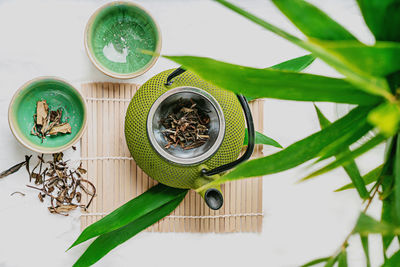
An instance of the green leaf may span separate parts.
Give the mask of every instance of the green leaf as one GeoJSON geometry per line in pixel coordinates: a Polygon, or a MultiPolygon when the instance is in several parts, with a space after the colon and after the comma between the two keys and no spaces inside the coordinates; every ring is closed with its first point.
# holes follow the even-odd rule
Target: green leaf
{"type": "MultiPolygon", "coordinates": [[[[369,194],[365,186],[365,185],[358,168],[353,159],[343,166],[343,167],[346,172],[355,186],[361,198],[365,199],[369,197],[369,194]]],[[[319,121],[321,128],[322,129],[327,127],[332,124],[331,123],[323,114],[315,104],[314,106],[316,110],[319,121]]],[[[347,147],[346,147],[342,150],[345,152],[349,152],[351,150],[347,147]]]]}
{"type": "Polygon", "coordinates": [[[367,190],[358,168],[354,160],[349,161],[346,165],[343,166],[343,167],[345,171],[348,175],[355,186],[359,194],[362,199],[366,199],[370,196],[367,190]]]}
{"type": "Polygon", "coordinates": [[[244,162],[227,174],[215,180],[207,185],[217,185],[228,181],[271,174],[276,173],[290,169],[299,165],[316,157],[323,148],[334,140],[338,138],[347,130],[351,128],[355,121],[360,120],[368,114],[369,108],[365,107],[357,107],[351,111],[346,116],[336,121],[326,128],[303,139],[276,153],[268,156],[244,162]]]}
{"type": "Polygon", "coordinates": [[[336,157],[335,161],[320,169],[312,173],[306,177],[301,180],[303,181],[309,179],[322,174],[349,163],[352,160],[365,153],[374,147],[386,140],[386,138],[385,137],[381,135],[377,135],[358,148],[353,151],[345,152],[336,157]]]}
{"type": "MultiPolygon", "coordinates": [[[[265,69],[272,69],[288,71],[296,72],[300,72],[310,65],[315,59],[315,56],[311,54],[307,55],[306,55],[289,60],[267,68],[265,69]]],[[[246,97],[249,103],[251,101],[257,98],[246,96],[246,97]]]]}
{"type": "Polygon", "coordinates": [[[366,256],[366,259],[367,267],[371,267],[369,252],[368,235],[366,236],[360,236],[360,237],[362,244],[365,256],[366,256]]]}
{"type": "MultiPolygon", "coordinates": [[[[382,204],[382,208],[381,221],[385,223],[392,223],[396,222],[396,211],[395,206],[394,199],[393,195],[390,195],[390,196],[384,199],[382,204]]],[[[396,235],[392,234],[383,234],[382,237],[383,249],[385,257],[386,257],[386,252],[396,235]]]]}
{"type": "Polygon", "coordinates": [[[272,98],[301,101],[324,101],[342,103],[348,103],[362,105],[372,105],[382,101],[380,97],[366,93],[342,79],[332,78],[322,76],[269,69],[259,69],[241,66],[227,63],[208,58],[188,56],[164,56],[182,65],[186,68],[196,73],[204,79],[215,85],[237,93],[250,96],[254,98],[272,98]]]}
{"type": "Polygon", "coordinates": [[[396,253],[392,255],[392,257],[385,261],[385,263],[381,266],[384,267],[397,267],[399,266],[400,258],[400,251],[397,251],[396,253]]]}
{"type": "MultiPolygon", "coordinates": [[[[365,185],[368,185],[372,183],[377,181],[380,176],[382,172],[383,166],[383,164],[379,166],[366,174],[362,177],[363,180],[365,185]]],[[[353,183],[350,183],[334,191],[337,192],[349,189],[354,189],[355,187],[353,183]]]]}
{"type": "Polygon", "coordinates": [[[312,54],[308,54],[300,57],[294,58],[290,60],[283,62],[267,68],[267,69],[271,69],[289,71],[296,72],[300,72],[306,68],[314,61],[316,57],[312,54]]]}
{"type": "Polygon", "coordinates": [[[137,219],[174,200],[186,194],[187,189],[181,189],[173,188],[160,184],[158,184],[139,196],[131,200],[100,220],[91,225],[85,229],[74,243],[73,243],[69,249],[79,244],[96,236],[104,234],[112,231],[124,226],[137,219]]]}
{"type": "Polygon", "coordinates": [[[333,123],[327,119],[316,105],[314,103],[314,107],[316,111],[319,122],[321,129],[323,129],[327,127],[333,123]]]}
{"type": "Polygon", "coordinates": [[[316,7],[302,0],[273,0],[274,4],[291,20],[293,24],[308,37],[324,40],[355,40],[356,38],[343,27],[323,12],[316,7]]]}
{"type": "Polygon", "coordinates": [[[394,165],[394,189],[395,206],[396,210],[397,218],[400,218],[400,135],[397,135],[396,146],[395,158],[394,165]]]}
{"type": "MultiPolygon", "coordinates": [[[[323,149],[319,154],[320,158],[317,161],[321,161],[333,156],[334,156],[346,151],[349,151],[348,147],[358,140],[371,130],[372,126],[368,124],[365,118],[355,121],[352,128],[342,134],[342,136],[335,140],[330,144],[323,149]]],[[[330,124],[332,123],[322,114],[315,105],[317,112],[318,120],[319,118],[321,128],[323,128],[330,124]]]]}
{"type": "Polygon", "coordinates": [[[338,58],[334,55],[331,54],[325,49],[318,44],[314,43],[314,39],[306,42],[296,37],[250,13],[224,0],[215,0],[218,2],[228,8],[270,31],[291,42],[311,52],[316,56],[320,58],[344,75],[346,76],[349,81],[360,88],[360,89],[370,93],[382,96],[391,101],[395,101],[395,97],[390,93],[390,89],[386,80],[380,77],[374,77],[366,73],[362,70],[346,65],[346,62],[342,62],[342,58],[338,58]]]}
{"type": "Polygon", "coordinates": [[[379,128],[382,133],[388,136],[391,136],[396,133],[399,127],[400,117],[400,107],[395,103],[391,103],[385,102],[370,112],[368,116],[368,120],[371,124],[375,125],[379,128]]]}
{"type": "MultiPolygon", "coordinates": [[[[385,156],[385,161],[382,172],[380,180],[381,180],[382,192],[379,198],[383,198],[383,194],[387,195],[382,201],[381,220],[382,222],[390,224],[399,225],[399,221],[397,217],[397,213],[395,205],[395,194],[393,193],[394,175],[394,166],[396,157],[397,137],[393,137],[388,141],[385,156]],[[392,192],[388,196],[388,192],[392,192]]],[[[392,242],[395,237],[395,234],[382,234],[383,249],[385,258],[386,258],[386,251],[392,242]]]]}
{"type": "Polygon", "coordinates": [[[357,0],[358,4],[359,5],[365,21],[367,25],[377,40],[392,41],[400,41],[400,18],[398,15],[400,12],[400,0],[357,0]]]}
{"type": "MultiPolygon", "coordinates": [[[[266,136],[263,134],[256,131],[255,136],[255,144],[260,144],[273,146],[278,148],[282,148],[282,146],[277,142],[271,138],[266,136]]],[[[248,132],[246,128],[244,140],[244,145],[246,146],[248,142],[248,132]]]]}
{"type": "Polygon", "coordinates": [[[338,260],[338,267],[346,267],[348,266],[347,261],[347,253],[345,249],[344,248],[340,254],[339,253],[338,260]]]}
{"type": "Polygon", "coordinates": [[[359,140],[374,128],[367,122],[366,118],[362,118],[362,119],[354,123],[353,128],[346,132],[339,138],[324,148],[319,154],[320,157],[318,161],[324,160],[333,156],[337,156],[343,152],[344,150],[348,151],[348,148],[353,144],[359,140]]]}
{"type": "Polygon", "coordinates": [[[304,264],[305,265],[299,266],[302,267],[308,267],[316,265],[320,263],[322,263],[327,261],[331,258],[328,257],[324,257],[326,258],[322,258],[316,259],[304,264]]]}
{"type": "Polygon", "coordinates": [[[361,213],[359,217],[355,227],[353,231],[354,233],[358,233],[362,236],[366,236],[370,234],[373,234],[396,235],[400,233],[400,227],[397,227],[391,224],[384,222],[379,222],[364,213],[361,213]]]}
{"type": "Polygon", "coordinates": [[[355,41],[325,41],[313,40],[313,42],[324,48],[329,53],[337,58],[350,68],[356,69],[375,76],[385,76],[400,70],[400,44],[391,42],[377,42],[372,47],[355,41]]]}
{"type": "Polygon", "coordinates": [[[333,256],[329,258],[329,259],[325,265],[323,266],[326,267],[333,267],[337,261],[338,260],[338,256],[341,254],[338,255],[334,257],[333,256]]]}
{"type": "Polygon", "coordinates": [[[158,221],[172,212],[180,203],[184,198],[188,190],[186,190],[175,199],[158,208],[153,210],[149,213],[139,218],[120,228],[102,235],[97,238],[87,249],[84,253],[73,266],[76,267],[85,266],[89,266],[95,263],[108,253],[110,251],[122,243],[126,241],[151,225],[158,221]]]}
{"type": "Polygon", "coordinates": [[[340,58],[346,65],[354,67],[361,71],[366,72],[375,76],[385,76],[400,69],[400,46],[398,43],[384,42],[378,42],[373,46],[368,46],[358,42],[354,36],[349,33],[346,29],[330,18],[324,13],[314,6],[302,0],[274,0],[275,5],[307,36],[313,38],[321,40],[322,41],[313,41],[324,48],[330,53],[340,58]],[[334,39],[334,42],[329,41],[334,39]],[[328,40],[329,42],[323,42],[328,40]]]}

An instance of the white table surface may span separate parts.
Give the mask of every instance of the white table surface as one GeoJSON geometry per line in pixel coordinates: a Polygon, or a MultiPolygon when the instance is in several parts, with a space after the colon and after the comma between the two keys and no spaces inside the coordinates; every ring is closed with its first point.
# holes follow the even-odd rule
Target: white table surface
{"type": "MultiPolygon", "coordinates": [[[[262,233],[210,234],[160,233],[142,233],[115,249],[102,259],[96,266],[205,266],[297,266],[314,258],[331,255],[343,241],[352,228],[360,210],[361,203],[355,190],[333,194],[333,190],[350,181],[341,169],[302,184],[294,183],[308,171],[304,165],[293,170],[269,176],[264,179],[263,207],[265,215],[262,233]]],[[[118,81],[107,77],[95,69],[86,56],[83,46],[83,34],[85,25],[90,15],[106,1],[74,0],[55,1],[9,0],[0,0],[0,124],[0,169],[5,169],[22,160],[25,154],[31,154],[16,141],[8,128],[7,113],[8,104],[13,94],[24,82],[38,76],[49,75],[60,76],[77,85],[84,81],[118,81]]],[[[162,53],[172,55],[185,54],[207,56],[234,63],[257,67],[269,66],[306,53],[299,48],[251,23],[212,1],[149,1],[138,1],[152,13],[160,25],[163,39],[162,53]]],[[[0,267],[25,266],[71,266],[88,246],[88,242],[69,251],[64,252],[80,233],[79,211],[68,217],[49,214],[45,205],[37,200],[37,191],[26,189],[27,177],[25,171],[0,180],[0,267]],[[10,195],[14,191],[26,192],[26,196],[10,195]]],[[[264,132],[286,146],[318,130],[318,123],[312,103],[266,100],[264,132]]],[[[361,18],[353,0],[313,0],[323,9],[346,26],[363,41],[372,42],[371,37],[361,18]]],[[[235,1],[242,6],[264,18],[292,32],[299,34],[283,15],[268,1],[235,1]]],[[[373,168],[382,160],[382,147],[361,158],[358,162],[363,173],[373,168]]],[[[358,236],[351,239],[349,260],[352,266],[365,266],[358,236]]],[[[149,72],[131,82],[142,83],[154,75],[177,64],[161,58],[149,72]]],[[[333,70],[317,60],[307,71],[313,73],[338,76],[333,70]]],[[[371,243],[373,265],[378,266],[382,262],[381,247],[375,236],[371,243]]],[[[334,104],[319,104],[329,119],[335,119],[334,104]]],[[[265,154],[273,153],[276,149],[265,147],[265,154]]],[[[379,213],[380,206],[376,205],[371,208],[375,214],[379,213]]]]}

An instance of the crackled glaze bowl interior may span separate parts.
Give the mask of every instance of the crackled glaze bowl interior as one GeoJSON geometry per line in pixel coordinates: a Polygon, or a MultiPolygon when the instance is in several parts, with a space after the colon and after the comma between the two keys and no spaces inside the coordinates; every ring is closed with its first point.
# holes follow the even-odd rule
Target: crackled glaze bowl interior
{"type": "Polygon", "coordinates": [[[130,2],[118,1],[109,3],[99,8],[90,18],[85,31],[85,47],[88,55],[93,64],[101,71],[107,75],[115,78],[126,79],[137,77],[145,72],[153,66],[157,59],[161,49],[161,36],[159,28],[149,13],[139,6],[130,2]],[[151,53],[142,53],[146,51],[151,53]]]}
{"type": "Polygon", "coordinates": [[[9,125],[13,134],[20,143],[31,150],[41,153],[53,153],[60,152],[70,147],[77,142],[84,132],[87,114],[85,101],[81,94],[70,84],[60,78],[52,77],[39,77],[28,82],[18,89],[11,101],[8,112],[9,125]],[[54,136],[48,136],[43,141],[37,136],[30,133],[34,125],[34,119],[33,117],[36,112],[36,102],[42,100],[46,100],[50,110],[56,110],[61,107],[63,113],[60,121],[67,122],[71,125],[71,133],[54,136]]]}

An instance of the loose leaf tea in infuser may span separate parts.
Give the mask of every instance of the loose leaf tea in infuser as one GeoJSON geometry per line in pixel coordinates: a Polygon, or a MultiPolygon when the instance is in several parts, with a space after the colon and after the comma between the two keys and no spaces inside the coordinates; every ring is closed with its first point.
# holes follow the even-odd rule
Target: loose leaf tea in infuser
{"type": "Polygon", "coordinates": [[[31,134],[40,137],[43,143],[46,136],[53,135],[71,133],[71,125],[67,122],[61,123],[62,113],[62,109],[60,108],[56,110],[49,110],[46,100],[42,100],[37,102],[36,107],[36,113],[34,116],[34,125],[31,131],[31,134]]]}
{"type": "Polygon", "coordinates": [[[187,150],[199,147],[206,143],[209,138],[208,130],[209,130],[210,117],[207,115],[207,111],[201,109],[193,99],[187,100],[180,98],[176,106],[168,116],[160,120],[160,122],[165,128],[162,133],[166,142],[165,148],[167,148],[179,146],[184,149],[187,150]]]}

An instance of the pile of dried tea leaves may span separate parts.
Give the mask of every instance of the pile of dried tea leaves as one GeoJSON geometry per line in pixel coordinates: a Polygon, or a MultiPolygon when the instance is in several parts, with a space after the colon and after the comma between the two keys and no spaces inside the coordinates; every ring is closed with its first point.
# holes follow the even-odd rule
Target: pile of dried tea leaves
{"type": "Polygon", "coordinates": [[[0,179],[18,171],[24,164],[29,175],[29,181],[34,182],[36,186],[27,185],[27,187],[39,190],[38,198],[42,203],[46,197],[50,198],[50,205],[48,208],[51,213],[62,214],[60,215],[68,216],[68,212],[74,210],[79,207],[86,211],[96,194],[96,187],[89,181],[81,176],[86,173],[86,170],[82,168],[82,165],[75,169],[70,168],[67,163],[69,162],[63,160],[63,153],[52,154],[52,159],[47,161],[44,160],[44,155],[38,156],[38,162],[31,172],[29,168],[29,162],[32,156],[25,156],[25,161],[13,166],[0,174],[0,179]],[[90,199],[86,205],[81,204],[82,192],[88,195],[90,199]]]}
{"type": "Polygon", "coordinates": [[[37,101],[36,106],[36,114],[32,117],[34,117],[34,125],[31,131],[31,134],[39,137],[43,141],[47,136],[52,135],[71,133],[71,125],[67,122],[61,122],[62,114],[62,109],[60,108],[56,110],[50,110],[46,100],[40,100],[42,101],[37,101]]]}
{"type": "Polygon", "coordinates": [[[188,100],[184,100],[180,98],[170,114],[166,117],[161,119],[160,122],[165,128],[162,132],[166,143],[165,148],[180,146],[183,149],[187,150],[199,147],[206,143],[209,138],[208,130],[209,130],[210,117],[207,115],[207,111],[200,108],[197,105],[192,99],[188,100]]]}

